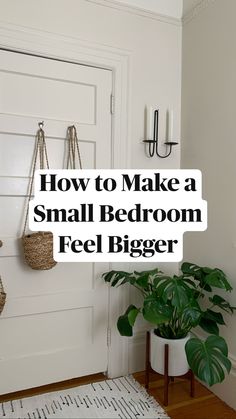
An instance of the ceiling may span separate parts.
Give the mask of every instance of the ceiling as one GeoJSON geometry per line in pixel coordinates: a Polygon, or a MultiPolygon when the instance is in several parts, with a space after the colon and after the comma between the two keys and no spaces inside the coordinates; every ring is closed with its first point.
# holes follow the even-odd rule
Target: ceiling
{"type": "Polygon", "coordinates": [[[118,2],[145,10],[150,11],[168,16],[180,19],[183,15],[185,15],[193,8],[203,0],[116,0],[118,2]]]}

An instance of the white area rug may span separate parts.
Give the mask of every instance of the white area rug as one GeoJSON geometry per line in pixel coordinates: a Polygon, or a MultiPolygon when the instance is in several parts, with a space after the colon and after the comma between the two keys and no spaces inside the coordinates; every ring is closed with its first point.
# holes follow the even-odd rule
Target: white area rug
{"type": "Polygon", "coordinates": [[[48,393],[33,397],[16,400],[0,404],[0,418],[9,419],[47,419],[52,418],[56,419],[63,418],[67,419],[72,418],[122,418],[126,419],[139,418],[147,418],[166,419],[168,416],[154,398],[148,395],[144,388],[130,376],[109,380],[107,380],[87,385],[76,387],[70,389],[57,392],[48,393]]]}

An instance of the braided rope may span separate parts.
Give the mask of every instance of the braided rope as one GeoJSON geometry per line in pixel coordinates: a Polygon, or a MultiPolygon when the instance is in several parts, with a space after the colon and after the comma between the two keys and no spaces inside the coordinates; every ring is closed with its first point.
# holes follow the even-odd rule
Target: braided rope
{"type": "Polygon", "coordinates": [[[40,127],[37,132],[36,135],[35,149],[34,151],[33,164],[31,180],[29,186],[29,191],[27,204],[26,211],[25,220],[24,224],[22,237],[26,236],[25,235],[28,218],[29,210],[29,204],[32,197],[32,195],[34,180],[38,156],[39,154],[40,169],[44,169],[45,167],[44,161],[46,160],[46,168],[49,169],[48,155],[47,152],[46,146],[45,135],[44,130],[40,127]]]}
{"type": "Polygon", "coordinates": [[[77,152],[79,164],[80,169],[82,169],[82,162],[77,133],[76,127],[73,125],[68,127],[67,132],[68,150],[67,165],[67,169],[71,168],[72,169],[76,169],[76,152],[77,152]]]}

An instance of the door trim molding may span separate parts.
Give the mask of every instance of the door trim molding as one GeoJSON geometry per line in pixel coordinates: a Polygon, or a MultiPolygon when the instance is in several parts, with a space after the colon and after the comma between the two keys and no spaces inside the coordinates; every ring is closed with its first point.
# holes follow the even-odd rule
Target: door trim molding
{"type": "MultiPolygon", "coordinates": [[[[34,29],[33,28],[15,25],[0,21],[0,48],[15,52],[29,54],[39,56],[50,59],[72,62],[77,64],[102,68],[111,70],[113,75],[112,79],[113,83],[112,93],[115,98],[115,112],[112,116],[112,128],[111,132],[112,146],[112,168],[130,168],[130,144],[128,140],[130,136],[129,114],[130,104],[131,78],[131,51],[112,47],[112,46],[95,42],[91,42],[82,39],[34,29]]],[[[128,373],[128,341],[120,337],[116,329],[116,321],[118,316],[127,304],[128,296],[128,292],[121,287],[115,290],[109,289],[109,313],[108,326],[111,330],[111,341],[108,351],[108,376],[112,377],[124,375],[128,373]]]]}
{"type": "Polygon", "coordinates": [[[128,168],[130,165],[130,152],[128,139],[129,131],[128,119],[130,98],[131,79],[130,75],[131,63],[131,51],[112,47],[112,46],[100,43],[87,41],[79,38],[71,37],[50,32],[36,30],[31,28],[2,22],[0,20],[0,48],[9,50],[15,52],[29,54],[51,59],[59,60],[89,66],[107,69],[113,72],[113,94],[115,98],[115,104],[116,112],[112,116],[112,141],[113,145],[112,158],[112,168],[128,168]]]}

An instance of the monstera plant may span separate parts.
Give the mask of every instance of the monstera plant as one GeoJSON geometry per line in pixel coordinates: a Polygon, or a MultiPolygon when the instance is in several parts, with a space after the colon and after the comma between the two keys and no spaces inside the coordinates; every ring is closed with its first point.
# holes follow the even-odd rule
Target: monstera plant
{"type": "Polygon", "coordinates": [[[113,287],[130,284],[142,294],[142,307],[131,305],[127,308],[126,312],[118,318],[117,325],[119,331],[122,336],[132,336],[136,318],[140,314],[154,326],[154,335],[168,341],[176,341],[183,339],[186,361],[196,376],[210,386],[224,380],[226,372],[230,373],[231,363],[228,357],[228,348],[226,342],[219,334],[219,325],[224,327],[225,323],[222,312],[232,314],[234,309],[222,296],[222,291],[230,292],[232,288],[224,272],[217,268],[202,267],[186,262],[181,265],[181,275],[167,276],[158,269],[149,270],[140,272],[111,271],[103,274],[103,279],[113,287]],[[189,332],[197,326],[201,328],[210,335],[205,339],[190,336],[189,332]],[[216,294],[215,289],[221,290],[220,295],[216,294]]]}

